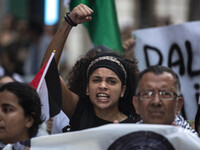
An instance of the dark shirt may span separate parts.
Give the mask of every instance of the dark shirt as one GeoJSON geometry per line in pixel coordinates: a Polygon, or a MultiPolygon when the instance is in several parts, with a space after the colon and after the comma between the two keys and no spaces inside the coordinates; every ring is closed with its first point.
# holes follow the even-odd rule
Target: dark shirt
{"type": "MultiPolygon", "coordinates": [[[[79,101],[76,108],[74,113],[71,119],[70,120],[70,126],[63,128],[63,132],[69,131],[76,131],[84,129],[96,127],[107,124],[112,123],[114,122],[107,121],[100,118],[96,116],[93,109],[93,105],[89,102],[87,104],[87,102],[83,100],[79,100],[79,101]]],[[[129,116],[127,117],[129,118],[119,123],[135,123],[139,120],[136,120],[133,118],[129,116]]]]}
{"type": "MultiPolygon", "coordinates": [[[[94,127],[96,127],[107,124],[113,123],[114,122],[107,121],[100,118],[96,116],[95,115],[94,123],[94,127]]],[[[135,121],[130,117],[128,117],[128,118],[124,120],[121,122],[119,123],[135,123],[135,121]]]]}

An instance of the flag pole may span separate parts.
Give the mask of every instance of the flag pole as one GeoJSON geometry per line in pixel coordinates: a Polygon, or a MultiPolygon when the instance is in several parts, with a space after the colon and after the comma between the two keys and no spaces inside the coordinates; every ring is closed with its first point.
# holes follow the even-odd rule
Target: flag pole
{"type": "Polygon", "coordinates": [[[42,82],[43,81],[47,71],[52,60],[55,54],[56,50],[53,50],[53,51],[47,63],[43,74],[42,75],[41,79],[38,86],[36,91],[39,92],[39,90],[41,86],[42,82]]]}

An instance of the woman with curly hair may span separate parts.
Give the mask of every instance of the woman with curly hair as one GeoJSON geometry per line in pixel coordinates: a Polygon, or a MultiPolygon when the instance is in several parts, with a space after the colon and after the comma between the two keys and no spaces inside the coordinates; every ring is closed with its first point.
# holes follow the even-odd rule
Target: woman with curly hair
{"type": "MultiPolygon", "coordinates": [[[[73,131],[95,127],[106,124],[115,122],[124,123],[133,123],[137,122],[139,118],[136,113],[132,103],[132,99],[134,91],[134,87],[135,79],[139,71],[138,72],[137,62],[135,58],[131,59],[124,59],[123,57],[116,54],[109,49],[101,46],[102,47],[96,47],[96,49],[91,51],[84,57],[77,61],[71,72],[69,73],[68,80],[68,87],[62,78],[60,78],[62,89],[62,98],[63,96],[62,105],[62,109],[69,118],[70,120],[70,130],[73,131]]],[[[80,4],[74,8],[71,13],[67,14],[65,18],[60,27],[56,33],[47,50],[43,59],[42,65],[44,64],[54,49],[57,51],[54,57],[57,63],[58,63],[63,48],[66,40],[70,31],[72,27],[78,24],[92,20],[91,16],[93,12],[90,8],[82,4],[80,4]]]]}

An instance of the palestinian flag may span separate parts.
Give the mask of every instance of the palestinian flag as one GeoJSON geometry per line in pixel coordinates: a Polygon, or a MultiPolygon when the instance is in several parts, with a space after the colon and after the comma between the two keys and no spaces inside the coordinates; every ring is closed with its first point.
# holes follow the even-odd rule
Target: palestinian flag
{"type": "Polygon", "coordinates": [[[70,3],[70,8],[71,10],[75,7],[81,3],[86,5],[91,8],[94,12],[92,16],[92,20],[86,23],[84,23],[85,27],[87,28],[91,39],[94,45],[94,46],[103,45],[108,47],[119,53],[123,53],[122,44],[120,30],[119,28],[117,15],[115,3],[115,0],[71,0],[70,3]]]}
{"type": "Polygon", "coordinates": [[[62,96],[61,87],[57,65],[54,59],[55,52],[52,52],[52,54],[50,57],[31,82],[30,85],[35,88],[39,95],[41,100],[42,106],[42,117],[45,117],[45,121],[46,121],[52,117],[53,117],[59,113],[61,109],[62,103],[62,96]]]}

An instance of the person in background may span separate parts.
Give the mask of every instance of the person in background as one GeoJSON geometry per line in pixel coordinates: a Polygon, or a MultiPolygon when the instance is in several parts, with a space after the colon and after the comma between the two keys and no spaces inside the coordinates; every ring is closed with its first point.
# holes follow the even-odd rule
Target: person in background
{"type": "Polygon", "coordinates": [[[16,80],[12,77],[7,75],[4,76],[1,76],[0,79],[0,86],[1,86],[6,83],[13,82],[16,80]]]}
{"type": "Polygon", "coordinates": [[[22,49],[26,47],[26,46],[21,43],[17,41],[13,41],[15,42],[10,43],[5,46],[0,45],[0,76],[8,75],[14,78],[16,81],[23,82],[23,75],[24,75],[22,70],[23,64],[23,58],[22,60],[21,55],[22,49]]]}
{"type": "Polygon", "coordinates": [[[1,23],[0,33],[1,31],[0,38],[0,45],[4,46],[8,45],[14,41],[15,41],[18,36],[16,31],[16,27],[15,29],[17,22],[17,20],[15,15],[11,13],[6,13],[8,14],[5,14],[3,19],[1,23]]]}
{"type": "Polygon", "coordinates": [[[167,67],[163,66],[153,66],[146,69],[141,72],[140,73],[137,78],[135,95],[133,98],[133,103],[135,107],[136,111],[140,116],[142,120],[139,123],[155,124],[159,124],[176,125],[187,129],[196,134],[196,133],[184,119],[180,114],[181,109],[183,105],[183,98],[181,94],[181,86],[178,75],[171,69],[167,67]]]}
{"type": "MultiPolygon", "coordinates": [[[[121,123],[135,123],[138,119],[135,110],[132,104],[132,98],[133,94],[131,92],[134,88],[134,81],[138,73],[137,62],[133,61],[127,60],[116,54],[112,53],[105,53],[101,52],[93,57],[84,57],[77,61],[75,65],[70,73],[69,78],[69,89],[68,87],[62,78],[60,78],[62,87],[63,106],[63,110],[65,114],[69,117],[70,121],[70,130],[75,131],[95,127],[106,124],[113,123],[116,119],[121,123]]],[[[58,63],[66,40],[71,29],[78,24],[86,22],[91,20],[93,18],[91,16],[93,12],[90,8],[82,4],[78,4],[70,13],[66,15],[65,19],[62,23],[51,42],[46,52],[41,65],[42,67],[54,49],[57,51],[54,57],[57,63],[58,63]]]]}
{"type": "MultiPolygon", "coordinates": [[[[33,137],[35,137],[38,131],[39,127],[39,126],[42,122],[41,109],[41,104],[40,99],[36,91],[31,87],[27,84],[18,82],[8,82],[10,83],[3,84],[0,88],[0,139],[1,143],[0,146],[1,148],[5,146],[7,144],[14,144],[20,141],[24,141],[28,140],[33,137]]],[[[27,146],[29,146],[30,142],[21,142],[27,146]]]]}

